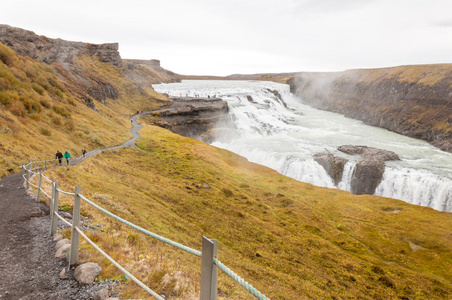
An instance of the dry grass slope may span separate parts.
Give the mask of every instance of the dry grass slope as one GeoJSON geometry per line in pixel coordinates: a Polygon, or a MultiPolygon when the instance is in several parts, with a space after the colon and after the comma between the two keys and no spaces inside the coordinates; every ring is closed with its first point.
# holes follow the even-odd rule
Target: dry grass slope
{"type": "MultiPolygon", "coordinates": [[[[219,240],[219,259],[272,299],[399,299],[405,297],[411,299],[446,299],[452,297],[452,261],[451,214],[411,205],[401,201],[373,196],[356,196],[340,190],[320,188],[293,180],[265,167],[250,163],[245,159],[230,152],[190,139],[179,136],[158,127],[145,126],[138,144],[144,151],[133,149],[106,152],[76,167],[54,169],[49,173],[67,190],[72,190],[75,185],[80,185],[84,195],[119,215],[151,231],[199,250],[202,235],[219,240]]],[[[90,221],[104,224],[100,232],[91,234],[99,244],[152,288],[170,298],[193,299],[199,291],[200,260],[145,236],[107,219],[91,208],[83,205],[84,213],[90,221]]],[[[249,294],[225,276],[220,274],[219,292],[222,297],[230,299],[254,299],[249,294]]],[[[88,246],[83,246],[82,260],[98,261],[103,267],[102,277],[125,278],[88,246]]],[[[122,293],[127,297],[147,297],[132,283],[124,286],[122,293]]]]}
{"type": "Polygon", "coordinates": [[[96,111],[86,105],[82,95],[86,95],[87,86],[75,81],[74,77],[58,64],[46,65],[27,57],[20,56],[0,42],[0,177],[20,171],[18,166],[31,160],[52,158],[57,150],[63,151],[68,150],[74,157],[80,155],[83,148],[90,150],[123,143],[131,137],[128,133],[130,127],[129,116],[140,109],[147,110],[158,107],[166,98],[152,90],[142,90],[134,83],[124,78],[120,70],[109,64],[100,62],[96,57],[82,56],[74,59],[79,71],[78,76],[109,84],[118,90],[118,99],[106,99],[103,103],[91,99],[95,105],[96,111]]]}

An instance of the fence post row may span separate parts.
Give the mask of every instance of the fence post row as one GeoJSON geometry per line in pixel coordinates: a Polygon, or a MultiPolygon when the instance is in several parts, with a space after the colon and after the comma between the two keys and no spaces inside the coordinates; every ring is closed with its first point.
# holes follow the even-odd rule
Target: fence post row
{"type": "Polygon", "coordinates": [[[81,202],[80,195],[81,189],[78,185],[75,188],[74,202],[73,213],[73,218],[71,236],[71,246],[69,263],[69,267],[77,263],[79,246],[79,234],[77,230],[78,225],[79,227],[80,219],[80,206],[81,202]]]}
{"type": "Polygon", "coordinates": [[[58,218],[56,215],[58,212],[58,206],[59,190],[58,192],[59,185],[54,181],[56,180],[52,180],[53,190],[52,188],[53,197],[51,211],[52,212],[51,217],[51,236],[52,236],[57,233],[58,218]]]}
{"type": "Polygon", "coordinates": [[[23,184],[25,184],[25,168],[23,164],[21,167],[22,172],[22,176],[23,184]]]}
{"type": "MultiPolygon", "coordinates": [[[[218,242],[213,239],[209,239],[203,235],[202,243],[201,266],[201,275],[200,298],[202,300],[217,300],[217,286],[218,268],[216,264],[214,264],[214,258],[218,259],[218,242]]],[[[77,263],[79,250],[79,237],[80,235],[78,231],[80,223],[81,199],[81,190],[80,186],[75,186],[72,229],[71,232],[71,246],[69,258],[69,268],[73,265],[77,263]]],[[[58,219],[59,185],[52,178],[52,192],[50,204],[51,226],[50,232],[51,236],[55,235],[57,231],[58,219]]],[[[28,165],[29,169],[24,165],[21,166],[22,170],[22,175],[25,181],[27,190],[29,187],[30,174],[35,167],[40,165],[31,161],[28,165]]],[[[39,178],[38,191],[36,201],[40,201],[42,181],[42,173],[39,169],[39,178]]],[[[54,168],[57,164],[57,160],[55,157],[54,162],[54,168]]],[[[44,161],[45,168],[47,171],[47,161],[44,161]]]]}
{"type": "Polygon", "coordinates": [[[38,186],[37,193],[36,202],[40,202],[41,193],[42,179],[42,173],[43,172],[39,171],[39,177],[38,186]]]}
{"type": "Polygon", "coordinates": [[[29,182],[30,176],[30,172],[29,170],[25,168],[26,174],[26,189],[28,190],[30,187],[29,182]]]}
{"type": "Polygon", "coordinates": [[[200,300],[217,300],[217,278],[218,270],[217,266],[213,262],[213,257],[217,258],[218,254],[218,242],[213,239],[209,239],[203,236],[202,245],[202,250],[201,273],[201,283],[200,300]]]}

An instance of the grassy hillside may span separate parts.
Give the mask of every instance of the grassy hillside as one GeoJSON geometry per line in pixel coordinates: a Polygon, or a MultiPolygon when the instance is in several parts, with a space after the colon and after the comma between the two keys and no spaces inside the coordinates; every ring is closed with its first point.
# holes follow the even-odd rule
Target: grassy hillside
{"type": "MultiPolygon", "coordinates": [[[[176,135],[164,129],[147,125],[141,130],[142,138],[137,142],[142,149],[126,149],[106,152],[76,166],[53,169],[47,175],[57,180],[65,190],[72,191],[75,184],[82,186],[82,194],[119,215],[151,231],[201,251],[202,235],[219,240],[219,259],[265,294],[272,299],[450,299],[452,295],[452,257],[451,214],[411,205],[401,201],[374,196],[357,196],[343,191],[312,186],[281,175],[275,171],[249,162],[242,157],[197,141],[176,135]]],[[[156,291],[171,298],[194,299],[199,293],[200,259],[154,240],[107,219],[91,207],[83,205],[83,211],[91,224],[104,224],[99,231],[90,234],[98,244],[156,291]]],[[[225,299],[254,299],[225,275],[219,275],[219,295],[225,299]]],[[[101,278],[112,277],[125,280],[122,274],[88,246],[82,246],[82,261],[98,261],[103,268],[101,278]]],[[[145,298],[133,282],[121,288],[126,297],[145,298]]],[[[71,199],[63,198],[66,208],[71,206],[71,199]]]]}
{"type": "Polygon", "coordinates": [[[0,42],[0,177],[19,171],[18,165],[31,160],[52,158],[57,150],[63,151],[68,150],[73,157],[81,154],[82,148],[91,149],[119,144],[130,138],[128,131],[130,124],[128,117],[139,109],[147,110],[157,107],[166,98],[149,89],[141,89],[131,81],[124,78],[120,70],[107,63],[102,63],[96,57],[82,56],[74,58],[77,72],[70,72],[57,63],[47,65],[27,57],[20,56],[0,42]],[[80,80],[87,77],[90,81],[107,83],[118,91],[117,99],[106,99],[103,103],[90,97],[87,92],[91,85],[88,79],[80,80]]]}

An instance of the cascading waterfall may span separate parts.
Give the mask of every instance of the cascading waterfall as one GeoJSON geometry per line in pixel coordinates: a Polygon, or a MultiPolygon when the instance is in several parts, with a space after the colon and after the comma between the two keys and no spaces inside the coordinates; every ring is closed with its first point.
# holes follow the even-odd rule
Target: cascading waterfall
{"type": "Polygon", "coordinates": [[[351,182],[353,174],[354,171],[356,166],[356,162],[354,161],[349,161],[345,164],[342,178],[337,187],[338,188],[344,190],[350,191],[351,189],[351,182]]]}
{"type": "Polygon", "coordinates": [[[213,145],[229,150],[245,157],[250,161],[270,167],[285,175],[301,181],[324,187],[337,188],[350,191],[351,182],[357,159],[338,151],[336,147],[347,144],[362,145],[393,151],[399,155],[401,161],[386,162],[386,166],[382,181],[374,194],[399,199],[414,204],[427,206],[444,211],[452,211],[452,154],[441,151],[425,142],[406,137],[378,128],[365,125],[360,121],[348,119],[341,115],[315,109],[304,104],[290,93],[288,85],[271,82],[241,81],[184,81],[180,83],[153,85],[156,91],[178,97],[183,96],[218,97],[228,101],[230,115],[234,125],[233,133],[214,142],[213,145]],[[323,168],[312,158],[316,153],[329,152],[336,156],[341,156],[350,160],[345,166],[342,179],[337,186],[323,168]]]}

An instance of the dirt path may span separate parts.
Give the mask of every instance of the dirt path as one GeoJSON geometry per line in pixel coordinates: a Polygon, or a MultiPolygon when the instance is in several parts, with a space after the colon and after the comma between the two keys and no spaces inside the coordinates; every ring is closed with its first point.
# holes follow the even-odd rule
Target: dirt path
{"type": "MultiPolygon", "coordinates": [[[[80,287],[77,281],[71,278],[62,281],[58,276],[60,271],[67,266],[67,261],[54,258],[55,250],[55,245],[50,236],[50,222],[49,207],[42,203],[37,203],[33,197],[29,196],[22,183],[21,174],[15,174],[0,179],[0,300],[33,299],[33,300],[66,299],[82,300],[91,299],[96,291],[105,287],[108,283],[97,283],[80,287]]],[[[137,123],[134,116],[131,120],[134,126],[130,131],[134,137],[123,145],[109,149],[134,146],[134,142],[139,138],[138,131],[142,126],[137,123]]],[[[90,157],[106,149],[90,151],[85,157],[90,157]]],[[[77,157],[70,164],[76,164],[83,159],[77,157]]]]}

